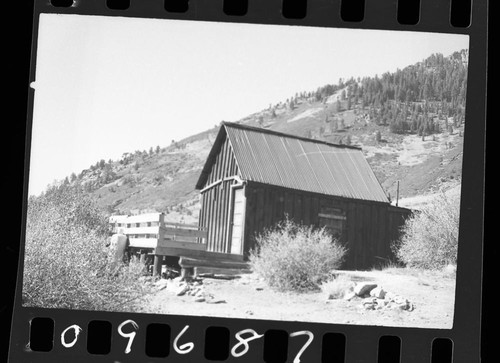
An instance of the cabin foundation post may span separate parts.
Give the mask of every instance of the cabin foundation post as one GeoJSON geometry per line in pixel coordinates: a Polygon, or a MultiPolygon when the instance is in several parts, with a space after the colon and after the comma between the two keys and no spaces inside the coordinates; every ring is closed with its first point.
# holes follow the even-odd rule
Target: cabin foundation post
{"type": "Polygon", "coordinates": [[[147,254],[144,250],[140,250],[140,263],[142,264],[146,264],[146,260],[147,254]]]}
{"type": "Polygon", "coordinates": [[[160,255],[156,255],[154,256],[153,273],[153,277],[161,277],[163,260],[164,257],[160,255]]]}
{"type": "Polygon", "coordinates": [[[181,270],[181,281],[187,281],[191,280],[194,275],[194,267],[182,267],[181,270]]]}

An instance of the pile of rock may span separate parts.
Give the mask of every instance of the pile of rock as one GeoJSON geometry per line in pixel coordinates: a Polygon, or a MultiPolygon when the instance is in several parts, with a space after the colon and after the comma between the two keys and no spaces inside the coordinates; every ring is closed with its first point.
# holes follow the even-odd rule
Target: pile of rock
{"type": "Polygon", "coordinates": [[[193,301],[198,302],[203,302],[215,304],[220,303],[226,303],[226,301],[221,299],[215,299],[213,295],[206,292],[204,288],[202,280],[197,280],[193,279],[189,281],[184,280],[180,277],[172,279],[161,279],[154,283],[158,290],[166,289],[169,292],[178,296],[189,296],[193,297],[193,301]]]}
{"type": "Polygon", "coordinates": [[[361,282],[354,287],[352,291],[348,291],[344,296],[344,299],[349,301],[357,297],[363,299],[361,305],[364,309],[369,310],[392,309],[397,309],[409,311],[413,311],[415,309],[415,305],[405,298],[401,296],[385,290],[382,287],[372,283],[361,282]]]}

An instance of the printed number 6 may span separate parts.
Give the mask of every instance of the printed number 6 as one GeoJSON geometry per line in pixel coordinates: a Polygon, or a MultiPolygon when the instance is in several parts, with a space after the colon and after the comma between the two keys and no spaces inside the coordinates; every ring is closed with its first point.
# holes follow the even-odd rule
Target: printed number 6
{"type": "Polygon", "coordinates": [[[173,343],[174,350],[179,354],[186,354],[192,351],[194,347],[194,343],[191,342],[183,344],[179,348],[177,344],[179,339],[183,334],[189,327],[189,325],[186,325],[184,329],[178,334],[173,343]]]}

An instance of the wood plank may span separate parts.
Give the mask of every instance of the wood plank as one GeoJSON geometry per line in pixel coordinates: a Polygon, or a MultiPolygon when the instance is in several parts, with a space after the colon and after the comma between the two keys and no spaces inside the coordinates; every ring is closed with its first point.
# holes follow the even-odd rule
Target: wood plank
{"type": "Polygon", "coordinates": [[[182,248],[162,247],[157,247],[154,251],[154,255],[179,256],[183,256],[195,258],[208,258],[216,260],[224,260],[239,261],[243,261],[243,255],[229,254],[209,251],[199,250],[195,250],[182,248]]]}
{"type": "Polygon", "coordinates": [[[240,269],[248,269],[248,263],[242,262],[229,261],[225,261],[205,259],[197,259],[181,256],[179,261],[179,265],[184,268],[189,267],[210,267],[219,268],[240,269]]]}
{"type": "Polygon", "coordinates": [[[239,275],[252,273],[253,272],[249,269],[232,269],[226,268],[208,267],[204,267],[200,266],[195,268],[195,275],[209,274],[216,275],[239,275]]]}
{"type": "Polygon", "coordinates": [[[208,207],[207,219],[208,223],[208,227],[207,250],[209,250],[213,251],[215,247],[214,244],[214,238],[215,222],[213,217],[214,209],[214,195],[213,197],[214,190],[212,189],[208,191],[207,201],[208,207]]]}
{"type": "Polygon", "coordinates": [[[153,272],[153,276],[161,276],[163,262],[164,258],[163,256],[157,256],[159,255],[155,256],[154,257],[153,272]]]}
{"type": "Polygon", "coordinates": [[[370,229],[371,218],[370,209],[370,205],[362,204],[360,206],[363,211],[363,230],[364,234],[363,237],[365,257],[364,260],[364,268],[370,267],[372,262],[373,250],[373,244],[371,240],[370,229]]]}
{"type": "Polygon", "coordinates": [[[109,217],[109,223],[126,223],[124,222],[129,216],[127,215],[113,215],[109,217]]]}
{"type": "Polygon", "coordinates": [[[133,215],[129,216],[125,219],[120,221],[120,223],[131,223],[129,224],[137,223],[156,222],[160,220],[160,217],[161,213],[146,213],[148,214],[133,215]]]}
{"type": "Polygon", "coordinates": [[[208,249],[206,244],[191,242],[187,242],[168,240],[161,240],[157,242],[157,247],[176,248],[182,248],[196,250],[204,250],[208,249]]]}
{"type": "Polygon", "coordinates": [[[221,223],[223,232],[221,236],[222,240],[221,245],[221,251],[226,252],[228,247],[228,242],[227,240],[228,236],[228,232],[229,224],[228,226],[229,210],[230,210],[229,205],[229,196],[231,189],[232,181],[226,181],[223,185],[223,211],[221,223]]]}
{"type": "MultiPolygon", "coordinates": [[[[224,221],[225,203],[225,183],[223,182],[218,188],[218,209],[216,217],[218,222],[217,235],[216,239],[217,243],[217,251],[224,252],[224,237],[226,233],[225,225],[224,221]]],[[[220,172],[220,177],[223,181],[227,176],[227,158],[228,160],[227,147],[228,141],[227,137],[222,146],[220,162],[221,171],[220,172]]]]}
{"type": "Polygon", "coordinates": [[[156,248],[158,240],[155,238],[137,238],[129,237],[130,245],[130,247],[139,248],[156,248]]]}
{"type": "Polygon", "coordinates": [[[311,223],[311,197],[308,195],[304,195],[303,204],[303,221],[304,225],[309,226],[311,223]]]}
{"type": "Polygon", "coordinates": [[[216,194],[216,198],[214,202],[215,207],[215,211],[213,215],[212,214],[212,218],[214,218],[216,223],[216,227],[214,231],[214,235],[215,251],[222,252],[220,236],[222,231],[221,230],[221,221],[220,217],[221,209],[221,189],[219,184],[214,190],[216,194]]]}
{"type": "Polygon", "coordinates": [[[347,234],[348,246],[349,250],[347,259],[346,264],[346,268],[357,268],[357,255],[356,251],[357,245],[356,224],[356,216],[354,207],[353,203],[348,202],[347,211],[347,234]]]}
{"type": "Polygon", "coordinates": [[[168,228],[162,228],[163,235],[166,236],[175,236],[175,237],[179,236],[197,238],[207,238],[207,231],[203,231],[190,229],[175,228],[171,228],[167,227],[168,228]]]}
{"type": "Polygon", "coordinates": [[[188,230],[194,229],[195,230],[199,230],[199,228],[198,224],[177,223],[176,223],[165,221],[163,225],[166,228],[178,228],[188,230]]]}
{"type": "Polygon", "coordinates": [[[292,194],[293,198],[293,214],[295,219],[297,223],[302,224],[302,198],[301,193],[294,193],[292,194]]]}
{"type": "Polygon", "coordinates": [[[124,228],[124,233],[128,235],[129,234],[152,234],[156,235],[160,233],[159,232],[160,227],[158,226],[154,226],[150,227],[130,227],[124,228]]]}
{"type": "Polygon", "coordinates": [[[244,232],[241,251],[244,254],[248,252],[249,248],[252,244],[252,237],[256,230],[256,193],[255,189],[251,188],[247,186],[245,190],[246,198],[245,196],[246,204],[244,217],[243,224],[243,230],[244,232]]]}

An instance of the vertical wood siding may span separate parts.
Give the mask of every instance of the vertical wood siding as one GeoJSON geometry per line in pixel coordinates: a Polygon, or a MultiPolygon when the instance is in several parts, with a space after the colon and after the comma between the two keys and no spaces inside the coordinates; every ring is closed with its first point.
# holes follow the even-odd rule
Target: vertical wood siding
{"type": "MultiPolygon", "coordinates": [[[[208,251],[229,253],[230,249],[230,244],[228,240],[228,232],[230,227],[229,220],[230,216],[231,186],[237,183],[235,180],[226,180],[207,190],[201,193],[201,209],[199,221],[199,226],[208,229],[207,248],[208,251]]],[[[222,143],[220,151],[217,155],[216,160],[208,177],[206,187],[210,185],[226,178],[239,175],[238,168],[231,147],[227,138],[222,143]]]]}
{"type": "Polygon", "coordinates": [[[247,201],[244,250],[246,256],[256,244],[256,236],[280,221],[284,220],[286,215],[297,223],[319,227],[319,213],[322,208],[328,207],[341,209],[346,212],[345,231],[341,240],[349,250],[343,268],[350,269],[368,269],[388,262],[392,257],[391,244],[399,238],[399,229],[410,212],[401,208],[394,208],[387,204],[375,203],[324,196],[254,183],[248,183],[245,189],[247,201]]]}

